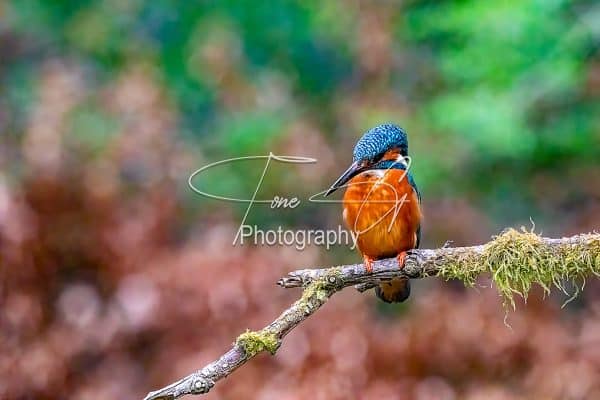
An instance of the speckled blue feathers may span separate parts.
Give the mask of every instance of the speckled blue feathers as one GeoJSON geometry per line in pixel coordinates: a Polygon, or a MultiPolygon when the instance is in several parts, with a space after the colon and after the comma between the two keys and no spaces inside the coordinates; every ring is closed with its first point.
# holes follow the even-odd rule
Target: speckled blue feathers
{"type": "Polygon", "coordinates": [[[357,143],[353,152],[353,161],[372,160],[376,159],[388,150],[392,148],[399,148],[402,155],[406,156],[408,151],[408,145],[407,136],[403,129],[394,124],[386,123],[377,126],[367,131],[357,143]]]}

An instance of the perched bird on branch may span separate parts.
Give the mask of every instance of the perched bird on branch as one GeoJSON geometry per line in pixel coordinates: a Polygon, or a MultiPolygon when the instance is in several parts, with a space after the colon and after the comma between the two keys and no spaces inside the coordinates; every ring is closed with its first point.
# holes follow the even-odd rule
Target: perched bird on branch
{"type": "MultiPolygon", "coordinates": [[[[357,236],[357,246],[362,255],[366,271],[372,271],[372,261],[397,256],[400,268],[403,268],[407,250],[418,248],[420,240],[420,228],[422,216],[420,205],[420,194],[409,171],[410,165],[407,136],[403,129],[393,124],[384,124],[368,130],[357,143],[353,152],[353,161],[349,168],[337,179],[326,193],[326,196],[343,186],[347,187],[343,200],[343,217],[348,227],[357,236]]],[[[377,296],[385,302],[402,302],[410,296],[410,283],[408,279],[394,279],[375,288],[377,296]]]]}

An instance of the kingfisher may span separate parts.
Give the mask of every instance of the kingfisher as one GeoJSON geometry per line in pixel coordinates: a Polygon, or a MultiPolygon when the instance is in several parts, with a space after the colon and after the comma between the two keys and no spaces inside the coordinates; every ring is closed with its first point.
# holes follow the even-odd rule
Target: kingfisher
{"type": "MultiPolygon", "coordinates": [[[[332,185],[325,194],[326,197],[344,185],[346,189],[343,199],[343,219],[356,238],[357,247],[362,256],[367,273],[373,272],[373,261],[386,258],[397,257],[401,269],[404,265],[406,252],[419,246],[421,235],[421,195],[409,170],[411,161],[408,155],[408,140],[405,131],[397,125],[386,123],[368,130],[359,140],[353,149],[353,160],[350,166],[332,185]]],[[[382,300],[389,303],[406,301],[410,294],[410,283],[408,279],[395,278],[388,282],[384,282],[375,288],[376,295],[382,300]]]]}

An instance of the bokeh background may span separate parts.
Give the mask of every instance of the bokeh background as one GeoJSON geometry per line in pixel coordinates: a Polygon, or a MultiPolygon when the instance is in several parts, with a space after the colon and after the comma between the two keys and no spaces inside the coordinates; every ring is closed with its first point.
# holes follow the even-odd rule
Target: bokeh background
{"type": "MultiPolygon", "coordinates": [[[[451,240],[455,245],[480,244],[506,227],[536,224],[536,230],[552,237],[590,231],[600,227],[600,6],[594,1],[531,0],[493,1],[251,1],[19,0],[0,2],[0,399],[136,399],[207,363],[225,351],[240,331],[262,328],[299,295],[299,291],[278,289],[274,281],[292,269],[360,260],[357,254],[347,249],[231,246],[246,206],[202,198],[187,188],[187,178],[196,168],[224,158],[274,153],[318,158],[318,164],[298,166],[273,164],[258,196],[298,196],[303,203],[295,210],[275,210],[255,205],[247,219],[263,228],[334,229],[341,223],[340,206],[307,203],[308,197],[326,188],[350,162],[353,143],[369,127],[391,120],[408,130],[415,178],[424,196],[424,245],[437,247],[451,240]]],[[[411,300],[392,307],[350,290],[335,296],[320,312],[290,334],[276,356],[261,355],[215,387],[206,399],[294,400],[298,399],[501,400],[600,399],[600,284],[589,280],[583,294],[564,308],[565,293],[542,300],[539,290],[506,317],[496,291],[483,279],[479,288],[466,290],[458,283],[431,279],[415,283],[411,300]]],[[[262,163],[231,164],[202,176],[197,183],[214,194],[249,197],[262,171],[262,163]]]]}

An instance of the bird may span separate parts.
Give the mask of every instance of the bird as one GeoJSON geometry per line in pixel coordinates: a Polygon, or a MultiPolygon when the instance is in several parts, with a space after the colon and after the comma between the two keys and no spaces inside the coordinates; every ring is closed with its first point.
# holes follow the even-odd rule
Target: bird
{"type": "MultiPolygon", "coordinates": [[[[400,268],[403,268],[408,251],[419,247],[421,236],[421,195],[410,171],[411,160],[408,155],[408,140],[406,132],[400,127],[391,123],[385,123],[366,131],[354,146],[352,163],[331,186],[326,192],[325,197],[342,187],[346,187],[343,199],[343,218],[346,225],[353,233],[367,273],[373,273],[373,261],[397,256],[400,268]]],[[[404,302],[410,296],[410,280],[402,278],[395,278],[390,281],[383,282],[375,288],[376,295],[386,303],[404,302]]]]}

